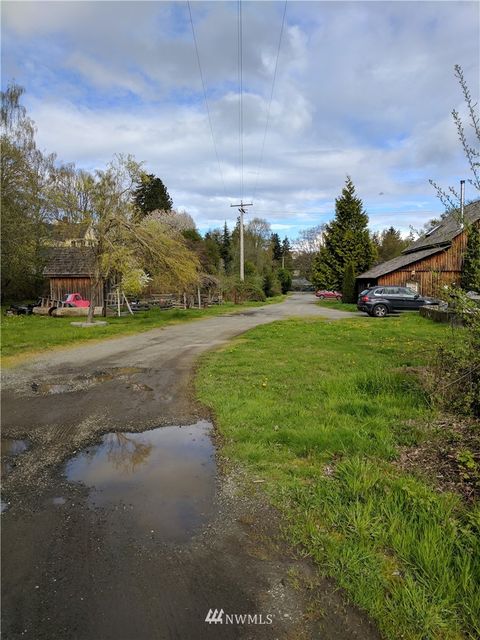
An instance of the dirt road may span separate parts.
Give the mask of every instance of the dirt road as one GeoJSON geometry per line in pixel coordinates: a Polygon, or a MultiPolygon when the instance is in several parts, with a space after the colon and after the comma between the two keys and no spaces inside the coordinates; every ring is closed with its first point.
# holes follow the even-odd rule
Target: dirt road
{"type": "Polygon", "coordinates": [[[3,464],[2,569],[3,637],[60,640],[154,640],[228,638],[378,638],[377,634],[358,612],[344,603],[329,583],[318,580],[309,564],[294,557],[278,538],[275,514],[264,504],[259,486],[239,471],[220,472],[214,445],[215,435],[204,409],[193,400],[191,384],[196,356],[257,325],[292,316],[316,316],[334,320],[352,315],[315,306],[312,294],[295,294],[282,304],[253,309],[240,314],[212,318],[54,353],[3,374],[3,464]],[[217,623],[204,621],[209,611],[217,609],[217,623]]]}

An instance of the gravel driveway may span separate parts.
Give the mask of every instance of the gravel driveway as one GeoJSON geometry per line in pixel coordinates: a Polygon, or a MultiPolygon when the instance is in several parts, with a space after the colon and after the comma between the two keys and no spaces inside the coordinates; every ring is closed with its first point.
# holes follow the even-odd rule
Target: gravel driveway
{"type": "Polygon", "coordinates": [[[229,638],[322,638],[326,640],[379,637],[366,619],[346,603],[328,582],[319,579],[309,563],[294,556],[279,539],[277,517],[262,497],[261,486],[238,470],[223,471],[222,459],[215,455],[215,434],[208,415],[192,395],[193,368],[198,355],[255,326],[290,317],[351,318],[352,314],[316,306],[313,294],[294,294],[283,303],[54,352],[3,374],[3,499],[7,510],[2,514],[2,547],[3,637],[60,640],[141,640],[229,638]],[[204,622],[209,610],[223,610],[222,622],[204,622]],[[252,618],[229,618],[249,613],[252,618]]]}

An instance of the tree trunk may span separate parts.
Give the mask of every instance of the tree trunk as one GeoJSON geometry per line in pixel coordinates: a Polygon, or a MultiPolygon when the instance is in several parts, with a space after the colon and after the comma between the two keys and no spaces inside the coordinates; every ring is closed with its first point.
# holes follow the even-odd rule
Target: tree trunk
{"type": "Polygon", "coordinates": [[[95,303],[98,292],[102,282],[102,278],[98,275],[96,275],[91,278],[90,303],[90,307],[89,305],[88,310],[87,323],[93,323],[94,319],[95,303]]]}
{"type": "Polygon", "coordinates": [[[94,321],[95,297],[96,287],[96,283],[94,279],[92,277],[91,281],[90,294],[90,304],[88,308],[87,322],[89,323],[93,323],[94,321]]]}
{"type": "Polygon", "coordinates": [[[102,317],[106,318],[107,314],[107,284],[105,280],[106,279],[103,279],[102,284],[103,297],[102,308],[102,317]]]}

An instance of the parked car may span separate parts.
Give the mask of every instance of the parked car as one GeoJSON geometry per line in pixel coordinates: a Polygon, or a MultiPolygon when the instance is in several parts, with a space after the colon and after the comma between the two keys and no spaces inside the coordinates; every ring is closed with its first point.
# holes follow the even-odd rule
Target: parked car
{"type": "Polygon", "coordinates": [[[341,300],[342,296],[342,293],[337,291],[319,290],[314,294],[320,299],[332,299],[341,300]]]}
{"type": "Polygon", "coordinates": [[[78,293],[74,293],[70,294],[66,294],[64,297],[62,302],[68,307],[81,307],[85,308],[90,306],[90,301],[82,298],[82,296],[78,293]]]}
{"type": "Polygon", "coordinates": [[[358,309],[376,317],[384,317],[393,311],[410,310],[417,310],[421,307],[426,305],[439,304],[439,300],[433,298],[421,296],[411,289],[407,287],[377,286],[361,292],[358,298],[357,305],[358,309]]]}

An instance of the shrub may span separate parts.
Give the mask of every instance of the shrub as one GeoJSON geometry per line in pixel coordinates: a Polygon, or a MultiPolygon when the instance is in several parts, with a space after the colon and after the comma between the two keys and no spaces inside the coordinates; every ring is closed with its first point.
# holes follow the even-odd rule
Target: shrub
{"type": "Polygon", "coordinates": [[[353,263],[349,262],[346,266],[343,279],[342,288],[342,302],[347,303],[353,303],[356,301],[355,290],[355,268],[353,263]]]}
{"type": "Polygon", "coordinates": [[[474,224],[468,229],[467,238],[467,243],[466,250],[462,267],[461,284],[463,289],[467,291],[472,290],[480,292],[480,228],[474,224]]]}
{"type": "Polygon", "coordinates": [[[291,274],[289,270],[284,268],[282,268],[277,271],[277,277],[279,281],[281,286],[281,290],[282,294],[286,294],[291,288],[292,282],[292,278],[291,274]]]}
{"type": "Polygon", "coordinates": [[[243,281],[237,276],[232,276],[225,278],[222,284],[223,294],[225,300],[234,302],[236,305],[246,301],[265,301],[266,297],[262,287],[263,281],[261,277],[256,275],[249,276],[243,281]]]}
{"type": "Polygon", "coordinates": [[[266,297],[272,297],[281,294],[281,287],[280,282],[277,276],[274,272],[269,272],[263,276],[263,290],[266,297]]]}
{"type": "Polygon", "coordinates": [[[454,312],[457,322],[452,321],[452,332],[447,341],[439,346],[436,353],[432,369],[433,374],[430,383],[430,392],[433,402],[445,409],[468,415],[480,416],[480,307],[466,296],[464,292],[459,289],[453,287],[446,290],[446,298],[449,306],[454,312]],[[462,322],[458,327],[458,320],[462,322]]]}

